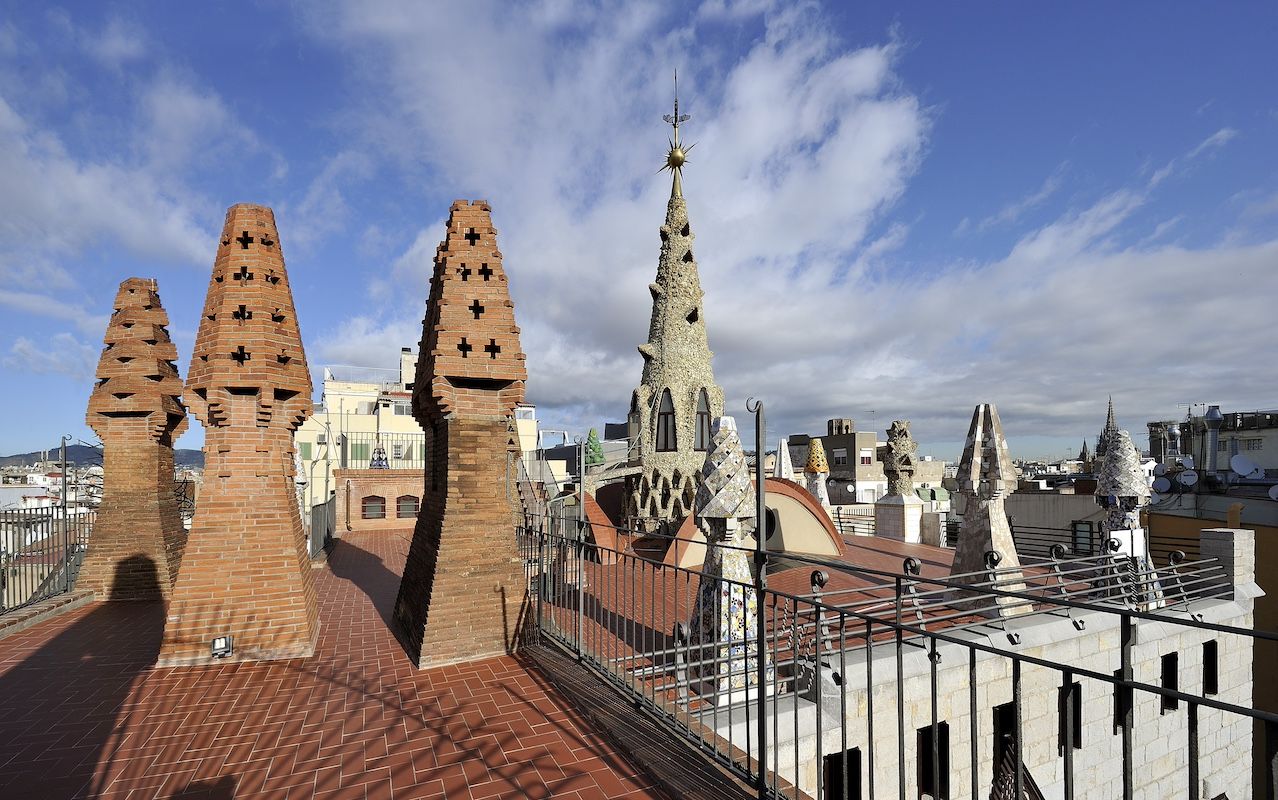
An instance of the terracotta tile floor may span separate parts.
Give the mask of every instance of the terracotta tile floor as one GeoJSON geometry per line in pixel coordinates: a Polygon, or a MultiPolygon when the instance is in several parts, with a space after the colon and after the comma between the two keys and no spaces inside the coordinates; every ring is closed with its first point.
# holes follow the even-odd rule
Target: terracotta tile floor
{"type": "Polygon", "coordinates": [[[349,533],[317,576],[322,628],[316,655],[312,659],[196,668],[152,669],[164,621],[159,604],[95,603],[0,641],[0,798],[300,798],[578,798],[665,797],[646,774],[589,726],[526,659],[502,658],[426,671],[415,670],[386,626],[408,542],[405,533],[349,533]]]}

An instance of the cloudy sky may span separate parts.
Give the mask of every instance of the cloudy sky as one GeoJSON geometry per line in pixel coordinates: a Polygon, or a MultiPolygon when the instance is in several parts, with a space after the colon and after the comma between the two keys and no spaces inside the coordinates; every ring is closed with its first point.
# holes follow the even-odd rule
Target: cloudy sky
{"type": "MultiPolygon", "coordinates": [[[[822,431],[828,416],[849,416],[876,430],[908,417],[924,452],[956,458],[974,403],[996,402],[1017,456],[1061,456],[1098,431],[1111,392],[1122,424],[1143,444],[1145,421],[1184,415],[1183,403],[1216,402],[1229,411],[1278,407],[1278,80],[1278,5],[1174,3],[960,4],[705,2],[698,4],[550,0],[517,4],[262,0],[242,3],[90,2],[64,5],[7,3],[0,31],[0,454],[52,446],[63,432],[90,439],[82,418],[116,284],[129,275],[157,277],[179,351],[188,358],[225,207],[239,201],[275,207],[310,365],[394,366],[400,347],[418,342],[431,259],[453,198],[491,201],[529,363],[528,397],[548,427],[576,429],[622,419],[642,363],[634,348],[645,339],[669,177],[656,174],[666,147],[671,71],[678,68],[686,139],[699,143],[684,174],[717,376],[731,412],[743,417],[746,397],[766,400],[769,436],[822,431]]],[[[196,424],[180,445],[201,445],[196,424]]]]}

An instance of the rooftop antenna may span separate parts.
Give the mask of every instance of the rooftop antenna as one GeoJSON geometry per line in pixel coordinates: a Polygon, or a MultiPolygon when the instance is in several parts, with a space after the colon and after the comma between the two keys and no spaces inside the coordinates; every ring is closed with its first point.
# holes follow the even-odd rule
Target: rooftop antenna
{"type": "Polygon", "coordinates": [[[1259,478],[1264,476],[1264,470],[1249,458],[1240,454],[1233,456],[1230,460],[1230,469],[1240,478],[1246,479],[1259,478]]]}

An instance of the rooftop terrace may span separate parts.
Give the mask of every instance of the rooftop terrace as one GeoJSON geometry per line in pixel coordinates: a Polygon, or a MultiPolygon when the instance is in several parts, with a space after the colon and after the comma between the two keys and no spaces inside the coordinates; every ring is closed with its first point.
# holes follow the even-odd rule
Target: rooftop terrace
{"type": "Polygon", "coordinates": [[[159,603],[95,603],[7,637],[0,646],[0,797],[207,798],[255,797],[378,798],[666,797],[649,775],[588,721],[527,657],[506,657],[423,671],[416,670],[387,626],[408,544],[404,533],[348,533],[316,576],[322,626],[315,656],[311,659],[154,670],[165,614],[159,603]]]}

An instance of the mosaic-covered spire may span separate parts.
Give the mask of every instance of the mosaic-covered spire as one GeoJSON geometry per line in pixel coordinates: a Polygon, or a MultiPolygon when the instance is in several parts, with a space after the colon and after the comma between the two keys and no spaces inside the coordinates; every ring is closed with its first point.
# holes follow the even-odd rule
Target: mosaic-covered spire
{"type": "Polygon", "coordinates": [[[690,629],[690,647],[695,673],[701,679],[693,685],[703,697],[720,705],[739,701],[757,690],[757,630],[759,614],[747,538],[755,527],[756,501],[748,465],[740,443],[734,418],[727,416],[714,420],[712,441],[701,472],[703,481],[697,495],[697,518],[708,543],[690,629]]]}
{"type": "Polygon", "coordinates": [[[820,474],[829,474],[829,467],[822,441],[816,437],[812,437],[809,441],[809,449],[804,472],[809,475],[820,474]]]}
{"type": "Polygon", "coordinates": [[[829,473],[829,468],[822,441],[816,437],[811,437],[809,441],[808,455],[804,471],[807,489],[828,512],[831,506],[826,479],[829,473]]]}
{"type": "Polygon", "coordinates": [[[877,455],[883,467],[887,481],[886,497],[912,495],[914,491],[913,478],[916,466],[917,443],[911,438],[908,420],[895,420],[887,430],[887,444],[877,449],[877,455]]]}
{"type": "Polygon", "coordinates": [[[795,473],[791,457],[789,451],[788,439],[783,437],[779,441],[774,466],[773,477],[791,481],[795,480],[795,473]]]}
{"type": "Polygon", "coordinates": [[[653,301],[648,340],[638,348],[644,362],[640,383],[633,393],[629,415],[632,463],[643,468],[627,482],[626,514],[632,522],[643,527],[654,527],[659,520],[680,520],[692,512],[699,471],[709,445],[711,420],[723,414],[723,392],[714,379],[698,267],[693,251],[693,235],[680,181],[687,151],[678,142],[677,125],[690,118],[677,111],[666,119],[676,126],[665,166],[675,174],[664,223],[660,228],[661,250],[655,281],[648,286],[653,301]]]}
{"type": "MultiPolygon", "coordinates": [[[[961,583],[984,583],[987,579],[987,554],[993,551],[1000,556],[999,569],[1004,570],[1019,570],[1020,564],[1004,506],[1005,497],[1016,490],[1017,476],[996,407],[991,404],[980,404],[975,409],[957,474],[959,502],[962,524],[952,564],[952,575],[961,583]]],[[[1001,598],[997,600],[1004,613],[1018,613],[1025,610],[1001,598]]]]}

